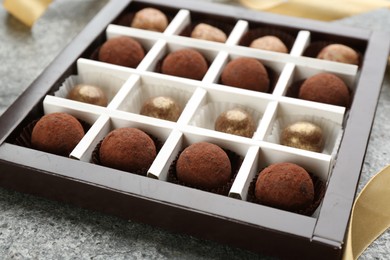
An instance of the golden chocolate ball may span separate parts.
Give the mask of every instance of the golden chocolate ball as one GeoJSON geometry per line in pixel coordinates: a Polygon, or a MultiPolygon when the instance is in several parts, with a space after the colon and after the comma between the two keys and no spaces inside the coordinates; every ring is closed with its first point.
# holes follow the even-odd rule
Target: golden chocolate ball
{"type": "Polygon", "coordinates": [[[131,26],[135,28],[149,30],[153,31],[162,32],[167,28],[168,24],[168,20],[165,14],[160,11],[160,10],[153,8],[148,7],[141,10],[136,13],[132,21],[131,26]]]}
{"type": "Polygon", "coordinates": [[[215,122],[215,130],[231,134],[247,137],[252,137],[255,131],[255,124],[252,116],[246,111],[240,108],[234,108],[221,113],[218,117],[215,122]]]}
{"type": "Polygon", "coordinates": [[[353,49],[345,45],[341,44],[330,44],[325,47],[321,50],[317,56],[317,58],[327,60],[344,63],[355,65],[359,65],[359,54],[353,49]]]}
{"type": "Polygon", "coordinates": [[[254,48],[271,51],[285,53],[289,52],[286,46],[279,38],[275,36],[270,35],[268,36],[264,36],[256,39],[252,41],[249,47],[254,48]]]}
{"type": "Polygon", "coordinates": [[[221,30],[220,29],[205,23],[201,23],[194,27],[190,37],[194,38],[224,43],[227,39],[227,37],[225,33],[221,30]]]}
{"type": "Polygon", "coordinates": [[[102,106],[107,106],[108,102],[107,98],[104,92],[98,87],[92,85],[84,84],[78,84],[70,91],[67,98],[70,99],[86,103],[102,106]]]}
{"type": "Polygon", "coordinates": [[[318,126],[309,122],[301,121],[292,124],[283,129],[281,136],[281,144],[284,145],[300,149],[316,152],[322,152],[324,145],[323,133],[322,129],[318,126]]]}
{"type": "Polygon", "coordinates": [[[150,99],[146,101],[143,105],[139,114],[157,118],[176,122],[181,113],[181,108],[177,102],[173,99],[169,97],[162,96],[158,96],[150,99]]]}

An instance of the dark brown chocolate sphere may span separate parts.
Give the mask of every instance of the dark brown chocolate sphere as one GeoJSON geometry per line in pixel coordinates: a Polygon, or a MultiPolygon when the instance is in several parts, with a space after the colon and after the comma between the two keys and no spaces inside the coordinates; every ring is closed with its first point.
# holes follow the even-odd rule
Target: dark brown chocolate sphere
{"type": "Polygon", "coordinates": [[[298,165],[291,163],[277,163],[269,166],[260,172],[256,182],[255,191],[255,195],[259,202],[265,205],[289,211],[294,211],[307,208],[314,201],[314,186],[311,178],[307,171],[298,165]]]}
{"type": "Polygon", "coordinates": [[[226,35],[223,31],[216,27],[203,23],[199,23],[199,24],[195,26],[191,33],[191,37],[193,38],[206,40],[225,43],[224,42],[228,39],[226,35]]]}
{"type": "Polygon", "coordinates": [[[162,62],[161,71],[164,74],[171,75],[181,77],[198,80],[202,80],[208,69],[208,65],[206,60],[202,54],[198,51],[193,49],[182,49],[169,53],[162,62]]]}
{"type": "Polygon", "coordinates": [[[100,161],[102,165],[121,170],[134,173],[141,173],[146,174],[146,172],[154,160],[157,154],[156,147],[152,139],[143,131],[136,128],[129,128],[119,128],[112,131],[103,139],[99,152],[100,161]]]}
{"type": "Polygon", "coordinates": [[[113,38],[109,39],[101,46],[98,56],[99,61],[105,62],[113,64],[132,68],[136,68],[142,60],[144,58],[145,54],[144,50],[139,42],[129,37],[123,36],[113,38]]]}
{"type": "Polygon", "coordinates": [[[341,44],[330,44],[325,47],[318,53],[317,58],[327,60],[333,61],[350,64],[357,65],[359,64],[359,54],[353,49],[345,45],[341,44]]]}
{"type": "Polygon", "coordinates": [[[162,32],[167,28],[168,24],[168,20],[165,14],[159,10],[154,8],[149,7],[141,10],[137,12],[136,13],[132,21],[131,26],[135,28],[149,30],[153,31],[162,32]]]}
{"type": "Polygon", "coordinates": [[[76,118],[69,114],[68,113],[57,113],[53,113],[45,115],[41,118],[37,122],[34,127],[31,136],[31,143],[34,148],[43,151],[55,154],[64,156],[68,156],[84,136],[84,130],[80,122],[76,118]]]}
{"type": "Polygon", "coordinates": [[[231,134],[247,137],[252,137],[255,131],[255,124],[252,116],[248,112],[243,109],[239,108],[234,108],[221,113],[218,117],[215,122],[215,130],[231,134]]]}
{"type": "Polygon", "coordinates": [[[289,52],[286,46],[278,37],[270,35],[268,35],[256,39],[251,42],[249,46],[249,47],[254,48],[271,51],[285,53],[289,52]]]}
{"type": "Polygon", "coordinates": [[[176,165],[176,170],[177,178],[185,184],[204,189],[211,189],[220,187],[228,183],[231,178],[231,164],[228,156],[224,150],[218,146],[214,144],[206,142],[200,142],[198,143],[194,143],[183,150],[178,159],[176,165]]]}
{"type": "Polygon", "coordinates": [[[106,96],[104,92],[103,92],[101,88],[92,85],[84,84],[78,84],[70,91],[67,97],[69,99],[70,99],[82,102],[101,106],[107,106],[108,101],[106,96]]]}
{"type": "Polygon", "coordinates": [[[266,69],[262,63],[256,59],[252,58],[241,57],[230,61],[225,67],[222,72],[221,77],[221,83],[225,85],[256,91],[263,92],[268,92],[270,83],[269,77],[266,69]]]}
{"type": "Polygon", "coordinates": [[[281,136],[281,144],[288,146],[315,152],[322,152],[324,145],[323,131],[320,127],[312,123],[304,121],[300,121],[289,125],[283,129],[281,136]]]}
{"type": "Polygon", "coordinates": [[[299,92],[299,98],[307,100],[340,106],[346,107],[349,106],[350,100],[350,95],[349,90],[347,86],[342,79],[335,75],[330,73],[320,73],[305,80],[301,86],[299,92]]]}
{"type": "Polygon", "coordinates": [[[170,97],[161,96],[157,96],[147,100],[143,105],[141,109],[140,114],[156,118],[172,121],[177,121],[181,113],[181,108],[175,100],[170,97]]]}

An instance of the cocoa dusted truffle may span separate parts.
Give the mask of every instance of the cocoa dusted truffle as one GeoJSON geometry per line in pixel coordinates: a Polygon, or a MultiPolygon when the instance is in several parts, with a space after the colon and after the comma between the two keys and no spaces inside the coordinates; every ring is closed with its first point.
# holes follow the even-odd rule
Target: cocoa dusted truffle
{"type": "Polygon", "coordinates": [[[101,106],[107,106],[108,101],[106,96],[102,89],[96,86],[85,84],[78,84],[70,91],[67,97],[69,99],[70,99],[82,102],[101,106]]]}
{"type": "Polygon", "coordinates": [[[157,96],[147,100],[143,105],[141,109],[140,114],[156,118],[172,121],[177,121],[181,113],[181,108],[175,100],[170,97],[161,96],[157,96]]]}
{"type": "Polygon", "coordinates": [[[224,43],[226,41],[227,37],[225,33],[223,31],[216,27],[203,23],[198,23],[200,24],[196,25],[191,33],[191,37],[193,38],[206,40],[224,43]]]}
{"type": "Polygon", "coordinates": [[[278,37],[270,35],[268,35],[256,39],[251,42],[249,46],[249,47],[254,48],[271,51],[285,53],[289,52],[286,46],[278,37]]]}
{"type": "Polygon", "coordinates": [[[195,143],[189,146],[182,151],[176,163],[176,170],[177,178],[185,184],[203,189],[211,189],[220,187],[228,183],[231,178],[231,164],[228,156],[224,150],[218,146],[214,144],[206,142],[198,142],[200,143],[195,143]]]}
{"type": "Polygon", "coordinates": [[[333,61],[350,64],[357,65],[359,64],[359,56],[357,52],[353,49],[345,45],[341,44],[330,44],[325,47],[318,53],[317,58],[327,60],[333,61]]]}
{"type": "Polygon", "coordinates": [[[255,191],[255,195],[261,204],[289,211],[295,211],[304,209],[311,205],[314,199],[314,187],[312,179],[306,170],[300,166],[292,163],[276,163],[267,167],[260,172],[256,182],[255,191]]]}
{"type": "Polygon", "coordinates": [[[268,92],[270,83],[269,77],[266,69],[262,63],[256,59],[252,58],[242,57],[230,61],[225,67],[222,72],[221,77],[221,83],[225,85],[256,91],[263,92],[268,92]]]}
{"type": "Polygon", "coordinates": [[[170,53],[165,57],[162,63],[161,70],[163,74],[171,75],[181,77],[198,80],[202,80],[208,69],[208,64],[206,60],[202,54],[198,51],[193,49],[182,49],[170,53]]]}
{"type": "Polygon", "coordinates": [[[255,124],[252,116],[248,112],[243,109],[239,108],[234,108],[221,113],[218,117],[215,122],[215,130],[231,134],[247,137],[252,137],[255,131],[255,124]]]}
{"type": "Polygon", "coordinates": [[[141,62],[145,55],[144,50],[139,42],[129,37],[123,36],[119,36],[121,37],[117,37],[109,39],[102,45],[99,51],[98,56],[99,61],[105,62],[113,64],[132,68],[136,68],[140,62],[141,62]]]}
{"type": "Polygon", "coordinates": [[[349,90],[347,86],[342,79],[335,75],[330,73],[319,73],[305,80],[301,86],[299,92],[299,98],[301,99],[318,102],[340,106],[347,107],[350,102],[350,95],[349,90]]]}
{"type": "Polygon", "coordinates": [[[149,30],[153,31],[162,32],[167,28],[168,24],[168,20],[165,14],[159,10],[154,8],[149,7],[141,10],[137,12],[136,13],[132,21],[131,26],[135,28],[149,30]]]}
{"type": "Polygon", "coordinates": [[[323,150],[324,144],[323,132],[321,128],[317,125],[310,122],[303,121],[299,121],[289,125],[283,129],[281,136],[281,144],[284,145],[297,148],[315,152],[320,152],[323,150]]]}
{"type": "Polygon", "coordinates": [[[65,113],[58,112],[45,115],[38,120],[34,127],[32,131],[31,138],[31,143],[33,148],[43,151],[55,154],[64,156],[68,156],[84,136],[84,130],[80,122],[76,118],[69,114],[65,113]]]}
{"type": "Polygon", "coordinates": [[[141,130],[134,128],[126,127],[128,128],[119,128],[112,131],[103,139],[99,151],[100,163],[105,166],[133,173],[142,173],[144,174],[151,165],[155,158],[157,153],[156,147],[151,137],[141,130]]]}

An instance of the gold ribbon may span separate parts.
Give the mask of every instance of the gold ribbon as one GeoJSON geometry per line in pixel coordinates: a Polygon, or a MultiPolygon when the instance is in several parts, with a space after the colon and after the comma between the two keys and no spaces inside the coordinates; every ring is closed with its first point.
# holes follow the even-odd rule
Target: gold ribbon
{"type": "Polygon", "coordinates": [[[28,26],[31,27],[34,23],[45,11],[49,5],[53,0],[4,0],[3,5],[6,10],[11,14],[28,26]]]}
{"type": "Polygon", "coordinates": [[[357,259],[366,248],[380,235],[390,227],[390,165],[383,169],[373,177],[370,180],[365,186],[356,199],[353,207],[349,227],[347,242],[343,258],[344,260],[357,259]]]}
{"type": "Polygon", "coordinates": [[[285,15],[328,21],[339,19],[377,9],[379,8],[390,7],[390,1],[386,0],[330,0],[320,1],[314,0],[310,1],[306,0],[239,0],[242,5],[252,9],[265,11],[285,15]]]}

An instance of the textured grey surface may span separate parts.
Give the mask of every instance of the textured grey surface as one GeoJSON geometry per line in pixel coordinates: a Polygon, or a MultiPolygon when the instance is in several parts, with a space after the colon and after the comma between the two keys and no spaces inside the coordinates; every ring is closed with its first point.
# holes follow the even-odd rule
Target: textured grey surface
{"type": "MultiPolygon", "coordinates": [[[[175,234],[145,225],[124,220],[27,195],[0,189],[0,259],[179,259],[250,259],[263,258],[252,253],[179,234],[175,234]]],[[[108,0],[56,0],[31,30],[20,23],[0,8],[0,116],[29,85],[108,0]]],[[[359,191],[372,176],[390,162],[390,72],[387,70],[375,120],[359,185],[359,191]]],[[[365,28],[390,31],[390,10],[384,9],[341,20],[335,22],[365,28]]],[[[387,231],[366,250],[360,259],[389,259],[390,251],[390,232],[387,231]]]]}

